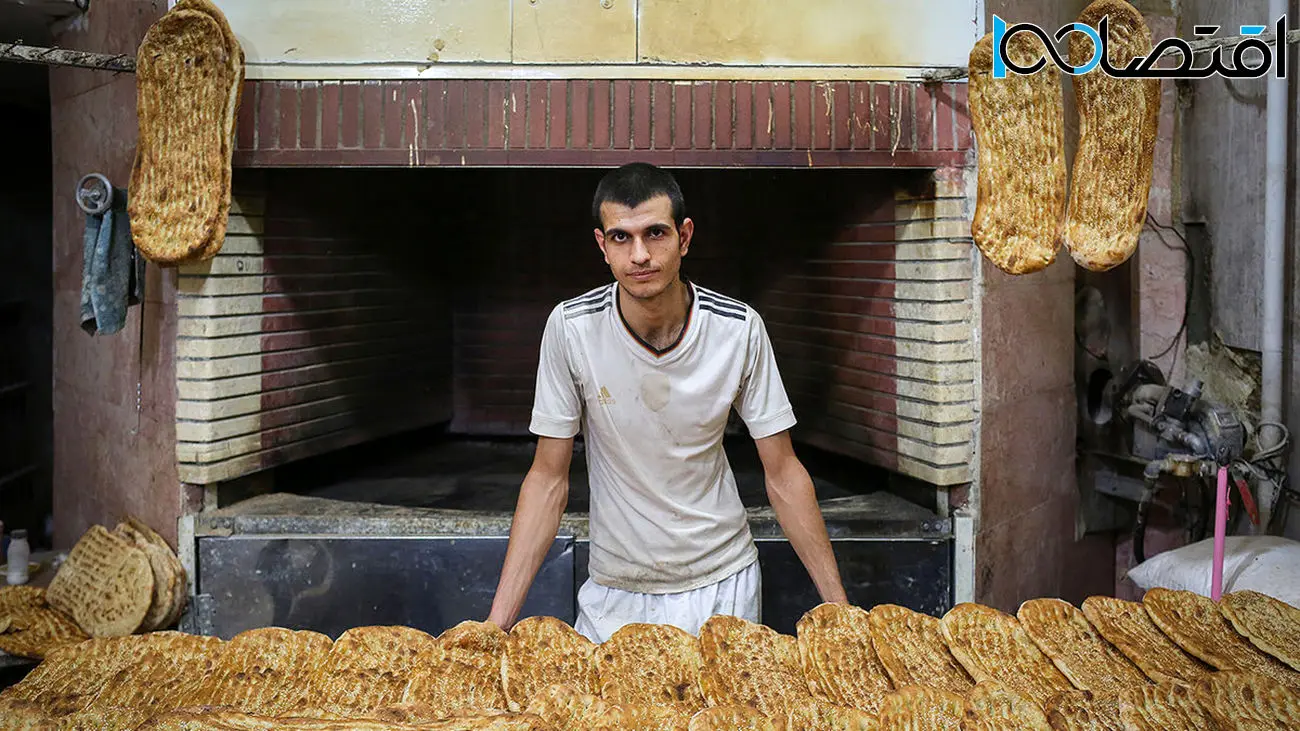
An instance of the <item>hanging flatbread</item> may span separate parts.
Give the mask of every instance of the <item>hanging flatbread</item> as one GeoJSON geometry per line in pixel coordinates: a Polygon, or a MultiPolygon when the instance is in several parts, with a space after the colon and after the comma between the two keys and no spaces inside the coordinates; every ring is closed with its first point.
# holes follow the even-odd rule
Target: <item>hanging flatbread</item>
{"type": "MultiPolygon", "coordinates": [[[[1071,76],[1079,121],[1079,139],[1073,163],[1071,188],[1063,239],[1075,262],[1091,271],[1106,271],[1124,262],[1135,252],[1145,219],[1154,166],[1154,153],[1161,99],[1159,79],[1119,78],[1106,73],[1100,66],[1085,74],[1071,76]]],[[[1123,0],[1096,0],[1084,9],[1077,21],[1097,29],[1103,16],[1110,18],[1107,43],[1110,64],[1123,69],[1132,59],[1150,55],[1153,37],[1140,12],[1123,0]]],[[[1094,54],[1094,43],[1083,34],[1075,33],[1068,38],[1068,56],[1073,67],[1084,66],[1094,54]]]]}
{"type": "MultiPolygon", "coordinates": [[[[977,147],[977,202],[971,229],[975,244],[990,262],[1009,274],[1025,274],[1042,270],[1054,261],[1059,248],[1067,185],[1064,138],[1064,103],[1059,69],[1049,61],[1039,72],[1029,75],[1010,73],[1003,79],[992,78],[994,53],[991,33],[978,40],[969,56],[969,110],[977,147]]],[[[1008,39],[1008,56],[1018,64],[1027,66],[1046,56],[1041,40],[1022,32],[1008,39]]]]}
{"type": "Polygon", "coordinates": [[[1081,611],[1101,636],[1118,649],[1153,681],[1192,683],[1206,676],[1210,670],[1167,637],[1152,621],[1143,604],[1110,597],[1094,596],[1084,600],[1081,611]]]}
{"type": "Polygon", "coordinates": [[[943,636],[941,620],[898,605],[887,604],[874,606],[869,613],[868,622],[874,648],[885,670],[895,687],[918,685],[937,688],[964,695],[974,687],[975,683],[949,650],[943,636]]]}
{"type": "Polygon", "coordinates": [[[1116,693],[1128,687],[1148,683],[1147,677],[1118,650],[1097,633],[1084,615],[1070,603],[1058,599],[1042,598],[1028,601],[1022,604],[1017,613],[1021,626],[1038,647],[1077,688],[1103,693],[1116,693]]]}
{"type": "Polygon", "coordinates": [[[242,52],[230,48],[222,19],[208,8],[177,7],[168,12],[152,25],[138,49],[136,70],[139,137],[131,176],[128,206],[133,240],[146,258],[165,265],[191,261],[215,252],[214,241],[223,239],[230,203],[230,158],[234,111],[242,81],[242,52]]]}

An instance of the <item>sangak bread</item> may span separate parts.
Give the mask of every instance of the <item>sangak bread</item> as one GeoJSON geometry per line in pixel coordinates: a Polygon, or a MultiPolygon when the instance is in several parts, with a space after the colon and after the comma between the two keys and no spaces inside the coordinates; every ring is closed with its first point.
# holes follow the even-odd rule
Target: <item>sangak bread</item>
{"type": "Polygon", "coordinates": [[[0,651],[12,655],[40,660],[57,649],[86,639],[86,635],[69,617],[47,605],[45,589],[22,585],[0,587],[0,651]]]}
{"type": "Polygon", "coordinates": [[[1119,700],[1121,718],[1126,731],[1216,731],[1220,728],[1205,708],[1196,698],[1190,686],[1173,683],[1160,683],[1152,685],[1137,686],[1120,693],[1119,700]]]}
{"type": "Polygon", "coordinates": [[[1058,692],[1074,689],[1069,681],[1037,647],[1025,632],[1016,618],[987,606],[962,602],[948,611],[942,620],[944,636],[951,652],[976,681],[997,681],[1043,705],[1058,692]]]}
{"type": "Polygon", "coordinates": [[[1143,603],[1152,619],[1162,632],[1185,650],[1220,670],[1241,670],[1259,673],[1296,688],[1300,688],[1300,675],[1273,657],[1262,652],[1235,631],[1213,600],[1190,591],[1177,591],[1154,587],[1144,595],[1143,603]]]}
{"type": "Polygon", "coordinates": [[[165,539],[141,520],[128,514],[125,523],[146,539],[150,543],[163,550],[171,572],[176,577],[173,587],[173,592],[170,603],[170,612],[162,621],[161,628],[172,627],[178,621],[184,610],[188,593],[188,579],[186,571],[175,552],[165,539]]]}
{"type": "Polygon", "coordinates": [[[429,634],[413,628],[397,626],[365,626],[348,630],[338,637],[308,683],[307,703],[314,709],[349,716],[359,716],[378,708],[402,702],[409,676],[419,658],[425,656],[437,641],[429,634]]]}
{"type": "Polygon", "coordinates": [[[1077,690],[1063,692],[1052,698],[1044,707],[1049,723],[1055,731],[1125,731],[1119,713],[1119,699],[1117,694],[1109,695],[1098,695],[1088,691],[1077,690]]]}
{"type": "MultiPolygon", "coordinates": [[[[222,153],[222,159],[225,163],[224,169],[223,190],[229,191],[232,177],[231,155],[234,148],[237,131],[237,111],[241,103],[245,74],[245,54],[222,12],[210,0],[179,0],[174,7],[204,12],[215,20],[222,31],[234,80],[231,86],[229,100],[226,110],[226,128],[228,132],[224,139],[225,146],[222,153]]],[[[223,202],[225,212],[218,220],[218,226],[196,260],[202,261],[210,259],[218,253],[224,242],[230,204],[229,195],[223,202]]]]}
{"type": "MultiPolygon", "coordinates": [[[[1126,261],[1135,252],[1144,222],[1152,178],[1161,93],[1159,79],[1117,78],[1098,67],[1087,73],[1071,76],[1079,121],[1079,138],[1072,169],[1071,188],[1063,239],[1075,262],[1091,271],[1106,271],[1126,261]]],[[[1121,69],[1137,56],[1146,57],[1152,50],[1151,33],[1140,13],[1125,0],[1097,0],[1085,8],[1077,21],[1097,29],[1102,18],[1109,16],[1108,57],[1112,66],[1121,69]]],[[[1077,67],[1086,64],[1094,53],[1094,44],[1085,35],[1076,33],[1069,37],[1068,53],[1071,64],[1077,67]]]]}
{"type": "Polygon", "coordinates": [[[16,705],[0,701],[0,731],[58,731],[58,717],[51,714],[41,708],[27,704],[16,705]]]}
{"type": "Polygon", "coordinates": [[[143,724],[137,731],[553,731],[539,718],[520,714],[460,717],[415,725],[366,719],[350,720],[332,720],[297,718],[272,718],[248,715],[222,710],[185,710],[157,716],[143,724]]]}
{"type": "Polygon", "coordinates": [[[24,701],[60,716],[86,708],[105,685],[123,668],[135,660],[146,639],[142,636],[135,636],[94,639],[63,647],[51,653],[19,683],[4,690],[0,695],[0,701],[24,701]]]}
{"type": "Polygon", "coordinates": [[[131,543],[144,552],[149,562],[153,577],[153,594],[149,608],[139,629],[145,633],[164,628],[163,622],[171,615],[174,595],[179,578],[173,570],[168,558],[170,551],[151,542],[141,533],[126,523],[121,523],[114,529],[114,534],[131,543]]]}
{"type": "Polygon", "coordinates": [[[14,612],[0,619],[6,626],[0,630],[0,650],[10,655],[35,659],[42,659],[57,649],[83,641],[88,637],[70,618],[57,610],[44,606],[14,612]]]}
{"type": "Polygon", "coordinates": [[[1203,678],[1210,671],[1207,667],[1187,653],[1171,640],[1153,623],[1143,604],[1110,597],[1094,596],[1084,600],[1081,611],[1101,636],[1118,649],[1136,665],[1152,680],[1157,682],[1172,681],[1191,683],[1203,678]]]}
{"type": "Polygon", "coordinates": [[[557,683],[566,683],[583,693],[598,693],[594,656],[596,646],[564,622],[553,617],[531,617],[520,621],[511,630],[507,638],[501,664],[502,682],[510,710],[517,711],[527,706],[533,695],[542,688],[557,683]]]}
{"type": "Polygon", "coordinates": [[[745,706],[729,705],[710,707],[695,714],[690,721],[688,731],[786,731],[783,723],[777,721],[755,709],[745,706]]]}
{"type": "Polygon", "coordinates": [[[867,611],[849,604],[823,603],[804,614],[796,625],[797,639],[803,673],[811,693],[834,704],[876,713],[884,696],[892,690],[892,685],[873,647],[867,611]]]}
{"type": "Polygon", "coordinates": [[[205,253],[214,238],[223,238],[230,202],[230,142],[232,107],[241,81],[236,63],[220,22],[209,12],[181,7],[165,13],[148,31],[137,52],[137,105],[139,136],[130,184],[129,212],[133,241],[147,258],[158,263],[171,264],[192,260],[205,253]]]}
{"type": "Polygon", "coordinates": [[[796,706],[787,713],[785,727],[787,731],[875,731],[879,728],[878,713],[833,704],[820,699],[816,699],[811,703],[796,706]]]}
{"type": "Polygon", "coordinates": [[[1238,671],[1215,672],[1195,685],[1196,697],[1222,727],[1247,731],[1260,731],[1278,729],[1300,729],[1300,693],[1262,675],[1238,671]]]}
{"type": "Polygon", "coordinates": [[[601,697],[611,703],[651,705],[657,704],[672,705],[691,711],[698,711],[705,706],[699,680],[702,661],[699,639],[675,626],[635,623],[623,626],[598,647],[595,654],[596,672],[601,697]]]}
{"type": "Polygon", "coordinates": [[[887,674],[895,687],[918,685],[937,688],[963,695],[973,688],[975,683],[949,650],[943,636],[941,620],[898,605],[886,604],[874,606],[869,613],[868,622],[874,648],[887,674]]]}
{"type": "Polygon", "coordinates": [[[88,707],[94,711],[117,707],[128,708],[148,708],[157,712],[173,710],[182,707],[202,682],[210,678],[217,664],[219,653],[224,643],[219,638],[193,635],[179,632],[166,631],[146,634],[146,640],[138,646],[137,654],[105,684],[88,707]]]}
{"type": "Polygon", "coordinates": [[[605,709],[591,720],[589,728],[593,731],[687,731],[692,713],[680,707],[621,703],[606,705],[605,709]]]}
{"type": "Polygon", "coordinates": [[[47,594],[48,604],[70,616],[91,637],[121,636],[131,634],[141,627],[153,599],[153,574],[146,554],[130,542],[111,533],[101,526],[93,525],[78,541],[51,581],[47,594]]]}
{"type": "Polygon", "coordinates": [[[882,704],[879,716],[880,731],[959,731],[964,713],[964,700],[962,696],[943,690],[921,686],[906,686],[887,695],[882,704]]]}
{"type": "Polygon", "coordinates": [[[221,706],[246,713],[275,716],[306,703],[309,682],[331,649],[332,642],[326,635],[309,631],[295,631],[274,627],[249,630],[236,635],[223,647],[212,675],[184,700],[183,706],[221,706]]]}
{"type": "Polygon", "coordinates": [[[1259,649],[1275,657],[1296,671],[1300,671],[1300,609],[1272,597],[1255,591],[1245,590],[1224,595],[1219,605],[1220,610],[1238,632],[1249,640],[1259,649]]]}
{"type": "Polygon", "coordinates": [[[132,731],[157,713],[147,708],[108,708],[104,709],[81,711],[59,718],[58,731],[132,731]]]}
{"type": "Polygon", "coordinates": [[[1119,651],[1098,634],[1081,611],[1061,599],[1041,598],[1023,602],[1017,613],[1021,626],[1038,647],[1077,688],[1104,693],[1115,693],[1127,687],[1148,683],[1146,676],[1119,651]]]}
{"type": "Polygon", "coordinates": [[[800,666],[796,638],[781,635],[770,628],[729,615],[716,615],[707,620],[700,630],[701,647],[704,663],[701,673],[701,686],[708,705],[747,705],[773,716],[784,717],[794,705],[809,703],[812,699],[800,666]]]}
{"type": "Polygon", "coordinates": [[[1052,731],[1045,714],[1039,704],[997,682],[984,681],[978,684],[965,699],[962,731],[1005,731],[1011,729],[1022,731],[1052,731]]]}
{"type": "Polygon", "coordinates": [[[556,731],[585,731],[591,727],[592,722],[604,712],[609,705],[597,695],[580,691],[569,685],[563,684],[552,684],[536,692],[532,697],[525,712],[540,717],[555,727],[556,731]]]}
{"type": "MultiPolygon", "coordinates": [[[[969,55],[969,110],[977,148],[977,202],[971,229],[977,247],[995,266],[1011,274],[1026,274],[1044,269],[1054,261],[1059,247],[1067,187],[1064,139],[1064,102],[1059,70],[1050,62],[1032,76],[1010,73],[1003,79],[992,78],[994,50],[990,33],[977,42],[969,55]]],[[[1025,32],[1010,37],[1007,54],[1018,64],[1029,65],[1046,55],[1041,41],[1025,32]]]]}
{"type": "Polygon", "coordinates": [[[466,621],[444,632],[424,656],[417,660],[404,695],[404,701],[428,704],[444,716],[467,711],[506,710],[508,706],[502,683],[501,665],[507,636],[496,624],[466,621]]]}

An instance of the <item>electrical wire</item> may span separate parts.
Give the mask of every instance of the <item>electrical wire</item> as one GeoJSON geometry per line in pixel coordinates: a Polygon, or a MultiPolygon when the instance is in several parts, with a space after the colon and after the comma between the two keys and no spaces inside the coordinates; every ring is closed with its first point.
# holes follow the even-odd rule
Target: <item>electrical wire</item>
{"type": "MultiPolygon", "coordinates": [[[[1165,349],[1150,358],[1153,361],[1163,357],[1173,351],[1185,334],[1190,314],[1191,305],[1190,282],[1194,282],[1196,275],[1195,260],[1186,239],[1176,228],[1159,223],[1149,211],[1146,213],[1147,223],[1154,229],[1157,236],[1162,245],[1171,250],[1183,252],[1186,258],[1189,284],[1185,289],[1184,306],[1183,313],[1179,328],[1165,349]],[[1180,240],[1182,246],[1173,246],[1165,239],[1164,231],[1169,231],[1180,240]]],[[[1174,370],[1177,358],[1176,352],[1170,366],[1170,373],[1174,370]]]]}

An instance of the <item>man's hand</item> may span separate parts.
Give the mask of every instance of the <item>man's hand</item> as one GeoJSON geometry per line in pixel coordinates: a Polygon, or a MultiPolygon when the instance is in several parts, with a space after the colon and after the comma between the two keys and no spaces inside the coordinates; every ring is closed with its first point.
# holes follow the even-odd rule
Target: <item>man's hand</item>
{"type": "Polygon", "coordinates": [[[567,502],[569,483],[569,472],[574,440],[539,437],[532,466],[522,484],[511,528],[506,557],[488,621],[508,631],[518,616],[533,580],[554,540],[567,502]]]}
{"type": "Polygon", "coordinates": [[[788,431],[755,441],[764,468],[768,496],[783,530],[814,582],[823,601],[845,603],[847,599],[810,476],[794,452],[788,431]]]}

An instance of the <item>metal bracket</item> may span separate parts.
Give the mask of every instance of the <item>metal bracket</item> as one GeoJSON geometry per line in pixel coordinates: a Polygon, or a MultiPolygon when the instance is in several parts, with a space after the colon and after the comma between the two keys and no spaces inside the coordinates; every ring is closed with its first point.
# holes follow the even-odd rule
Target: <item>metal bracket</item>
{"type": "Polygon", "coordinates": [[[179,621],[179,627],[180,631],[190,634],[205,636],[215,636],[215,627],[214,623],[215,605],[213,597],[208,594],[199,594],[189,597],[186,608],[179,621]]]}

